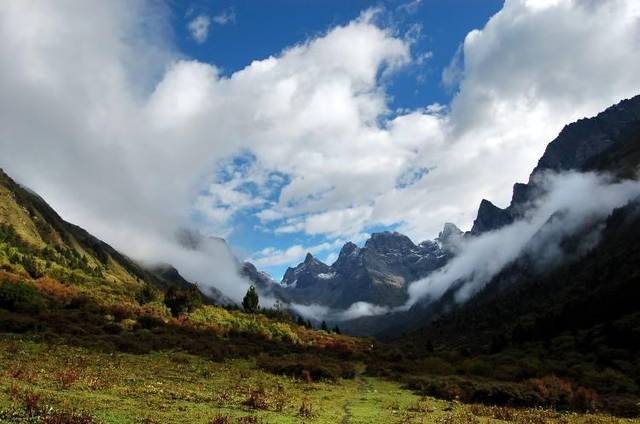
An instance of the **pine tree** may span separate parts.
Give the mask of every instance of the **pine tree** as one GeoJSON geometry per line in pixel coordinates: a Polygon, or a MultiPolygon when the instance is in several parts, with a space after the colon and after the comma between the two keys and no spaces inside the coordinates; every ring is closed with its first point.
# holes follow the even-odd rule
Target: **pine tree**
{"type": "Polygon", "coordinates": [[[341,332],[338,326],[336,325],[334,328],[333,332],[337,334],[341,334],[341,332]]]}
{"type": "Polygon", "coordinates": [[[328,331],[328,327],[325,321],[322,321],[321,326],[321,330],[326,331],[328,331]]]}
{"type": "Polygon", "coordinates": [[[251,285],[243,299],[242,304],[243,307],[246,312],[254,313],[258,311],[259,305],[259,297],[254,286],[251,285]]]}

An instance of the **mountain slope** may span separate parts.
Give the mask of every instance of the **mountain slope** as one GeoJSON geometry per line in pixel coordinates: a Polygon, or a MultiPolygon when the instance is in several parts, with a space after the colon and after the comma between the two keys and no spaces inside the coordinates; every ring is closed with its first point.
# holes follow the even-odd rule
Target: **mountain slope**
{"type": "MultiPolygon", "coordinates": [[[[494,277],[481,291],[463,305],[453,301],[453,289],[441,299],[415,315],[422,321],[421,337],[443,344],[485,351],[515,343],[548,340],[565,332],[584,332],[607,346],[612,345],[632,351],[640,349],[640,308],[635,300],[640,294],[640,198],[616,210],[602,223],[595,222],[565,239],[562,246],[570,260],[555,267],[541,269],[536,265],[536,250],[524,250],[524,254],[494,277]],[[594,229],[600,237],[598,243],[585,253],[579,250],[586,245],[592,245],[594,229]]],[[[536,175],[547,170],[605,171],[619,178],[636,177],[640,164],[640,95],[610,108],[594,117],[567,126],[548,147],[536,167],[528,184],[516,184],[512,204],[499,214],[508,213],[515,218],[525,210],[526,204],[539,189],[536,185],[536,175]]],[[[539,231],[552,223],[554,215],[539,231]]],[[[529,243],[535,243],[537,235],[529,243]]]]}
{"type": "Polygon", "coordinates": [[[511,203],[507,208],[503,209],[497,207],[487,200],[481,202],[471,233],[475,235],[500,228],[521,216],[526,209],[528,202],[541,193],[536,179],[543,173],[548,171],[557,172],[572,170],[582,172],[595,171],[608,172],[616,176],[630,178],[637,174],[637,165],[640,161],[640,95],[620,102],[608,108],[594,117],[582,119],[566,126],[554,140],[550,142],[526,184],[518,183],[514,185],[511,203]]]}
{"type": "MultiPolygon", "coordinates": [[[[539,273],[532,272],[534,258],[524,256],[493,279],[485,288],[464,305],[449,313],[441,315],[431,324],[421,330],[423,335],[445,343],[483,350],[487,350],[500,334],[503,343],[547,340],[567,331],[589,331],[612,340],[606,340],[615,346],[637,351],[640,347],[640,308],[636,301],[640,296],[640,198],[615,211],[607,220],[598,245],[586,255],[549,272],[539,273]],[[617,329],[604,328],[621,326],[617,329]]],[[[579,244],[581,234],[572,242],[579,244]]]]}
{"type": "Polygon", "coordinates": [[[7,269],[15,268],[28,273],[32,278],[48,274],[66,279],[79,280],[92,280],[107,292],[114,293],[124,291],[141,292],[147,283],[162,290],[172,286],[184,289],[195,287],[187,281],[170,265],[164,265],[151,269],[146,269],[81,228],[63,220],[41,197],[12,180],[4,171],[0,170],[0,224],[3,228],[1,241],[4,248],[0,252],[0,262],[7,269]]]}

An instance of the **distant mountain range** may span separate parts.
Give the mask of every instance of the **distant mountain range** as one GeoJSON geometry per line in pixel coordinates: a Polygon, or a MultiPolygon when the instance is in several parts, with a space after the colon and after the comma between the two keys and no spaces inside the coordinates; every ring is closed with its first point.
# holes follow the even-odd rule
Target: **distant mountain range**
{"type": "MultiPolygon", "coordinates": [[[[427,275],[445,264],[450,253],[445,249],[446,240],[426,241],[416,245],[408,237],[396,232],[373,233],[361,249],[353,243],[346,243],[342,248],[336,261],[329,266],[308,253],[303,262],[285,272],[279,293],[285,301],[305,304],[314,303],[336,308],[346,308],[359,301],[392,306],[398,306],[406,301],[408,284],[427,275]]],[[[462,233],[456,228],[453,233],[462,233]]]]}

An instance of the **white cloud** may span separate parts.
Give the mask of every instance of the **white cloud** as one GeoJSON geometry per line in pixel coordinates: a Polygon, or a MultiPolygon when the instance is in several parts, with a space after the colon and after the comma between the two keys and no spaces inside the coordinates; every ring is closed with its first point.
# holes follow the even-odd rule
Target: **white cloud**
{"type": "MultiPolygon", "coordinates": [[[[188,24],[188,29],[192,37],[195,41],[199,43],[203,43],[207,40],[211,23],[211,18],[206,15],[198,15],[192,20],[188,24]]],[[[214,20],[217,18],[219,17],[215,17],[214,20]]]]}
{"type": "MultiPolygon", "coordinates": [[[[286,249],[278,249],[273,247],[269,247],[261,250],[255,255],[249,259],[255,266],[264,267],[279,265],[289,265],[294,266],[303,260],[307,253],[311,253],[315,255],[329,251],[334,251],[342,246],[346,241],[338,239],[331,242],[326,242],[311,246],[294,245],[286,249]]],[[[331,255],[336,253],[331,252],[331,255]]]]}
{"type": "Polygon", "coordinates": [[[411,0],[401,4],[397,7],[397,9],[406,13],[411,14],[416,13],[422,4],[422,0],[411,0]]]}
{"type": "MultiPolygon", "coordinates": [[[[613,182],[609,177],[595,174],[566,173],[539,176],[538,183],[548,194],[537,200],[528,212],[526,217],[504,228],[462,241],[457,255],[443,268],[423,279],[411,284],[409,288],[410,300],[401,309],[406,309],[422,299],[436,300],[456,283],[463,283],[456,291],[456,301],[464,302],[480,290],[507,265],[519,257],[526,250],[543,270],[565,259],[562,243],[568,237],[593,226],[611,214],[614,209],[623,206],[640,195],[640,183],[636,181],[613,182]]],[[[596,226],[595,239],[599,236],[600,227],[596,226]]],[[[583,246],[587,249],[593,246],[583,246]]]]}

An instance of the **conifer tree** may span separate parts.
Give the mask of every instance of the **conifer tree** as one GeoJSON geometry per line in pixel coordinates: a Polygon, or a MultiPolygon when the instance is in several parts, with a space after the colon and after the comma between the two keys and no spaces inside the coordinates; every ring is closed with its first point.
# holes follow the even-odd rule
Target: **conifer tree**
{"type": "Polygon", "coordinates": [[[259,297],[254,286],[251,285],[243,299],[242,304],[243,307],[246,312],[254,313],[258,311],[259,305],[259,297]]]}

